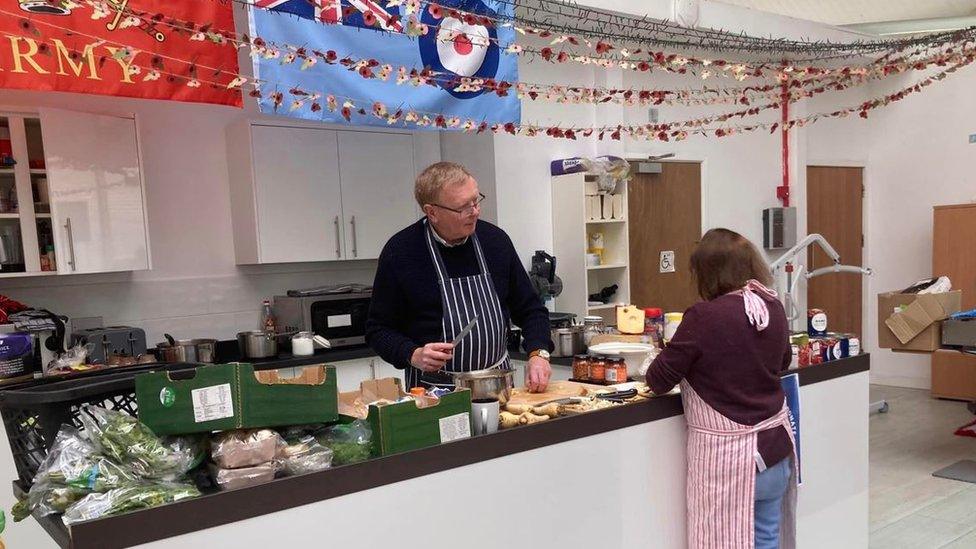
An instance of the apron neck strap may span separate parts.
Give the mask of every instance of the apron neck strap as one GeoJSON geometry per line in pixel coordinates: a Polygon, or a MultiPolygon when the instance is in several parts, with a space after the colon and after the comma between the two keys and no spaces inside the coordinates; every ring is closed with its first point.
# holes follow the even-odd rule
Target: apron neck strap
{"type": "MultiPolygon", "coordinates": [[[[433,259],[438,276],[439,281],[443,283],[449,278],[438,244],[434,238],[433,233],[434,230],[427,219],[423,219],[426,230],[426,237],[429,251],[433,259]]],[[[479,266],[480,274],[486,274],[488,271],[486,262],[476,233],[472,233],[471,238],[479,266]]]]}

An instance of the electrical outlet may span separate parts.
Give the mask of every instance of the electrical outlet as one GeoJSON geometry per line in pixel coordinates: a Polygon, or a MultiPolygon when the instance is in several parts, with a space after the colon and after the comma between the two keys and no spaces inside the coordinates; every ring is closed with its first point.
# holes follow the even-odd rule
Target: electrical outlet
{"type": "Polygon", "coordinates": [[[970,134],[969,137],[969,143],[972,144],[976,144],[976,134],[970,134]]]}
{"type": "MultiPolygon", "coordinates": [[[[648,117],[649,123],[654,124],[658,123],[659,119],[659,109],[655,108],[650,108],[648,112],[648,117]]],[[[972,135],[971,137],[971,143],[972,141],[972,135]]]]}

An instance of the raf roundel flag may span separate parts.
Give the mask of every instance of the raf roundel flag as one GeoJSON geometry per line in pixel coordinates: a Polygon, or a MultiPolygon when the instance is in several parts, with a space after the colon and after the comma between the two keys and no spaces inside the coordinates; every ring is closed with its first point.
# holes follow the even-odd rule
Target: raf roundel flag
{"type": "Polygon", "coordinates": [[[517,57],[503,50],[516,41],[513,27],[486,23],[483,17],[452,17],[451,8],[478,16],[485,16],[494,22],[512,15],[512,3],[492,0],[440,0],[438,6],[422,4],[419,12],[413,15],[429,28],[427,35],[414,38],[403,33],[410,17],[402,6],[387,6],[386,0],[344,0],[331,3],[320,0],[255,0],[251,11],[251,31],[253,36],[280,47],[284,57],[286,44],[304,47],[306,51],[335,52],[338,58],[375,59],[381,65],[393,65],[394,71],[387,80],[364,78],[340,64],[317,63],[306,70],[301,70],[302,62],[282,63],[282,58],[255,57],[255,77],[263,81],[259,103],[262,112],[336,123],[347,123],[338,110],[331,112],[325,107],[314,113],[309,100],[292,110],[290,90],[296,87],[305,92],[322,94],[320,102],[324,107],[326,95],[334,95],[340,107],[347,99],[366,111],[368,115],[353,115],[351,123],[387,126],[387,121],[370,114],[373,102],[382,102],[390,113],[400,110],[434,118],[437,114],[492,124],[520,121],[520,102],[514,91],[501,97],[492,90],[460,91],[456,89],[461,77],[517,82],[517,57]],[[397,84],[396,69],[401,66],[419,71],[427,67],[437,75],[429,84],[413,85],[408,82],[397,84]],[[283,101],[277,107],[271,97],[274,92],[283,93],[283,101]],[[371,29],[366,21],[375,22],[371,29]]]}

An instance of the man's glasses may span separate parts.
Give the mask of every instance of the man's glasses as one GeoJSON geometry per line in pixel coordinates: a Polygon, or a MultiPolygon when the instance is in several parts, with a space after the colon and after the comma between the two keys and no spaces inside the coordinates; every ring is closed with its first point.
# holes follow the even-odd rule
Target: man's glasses
{"type": "Polygon", "coordinates": [[[464,217],[470,216],[474,214],[476,210],[480,210],[480,205],[486,198],[485,194],[479,193],[479,197],[474,203],[461,208],[453,208],[434,203],[430,205],[454,212],[464,217]]]}

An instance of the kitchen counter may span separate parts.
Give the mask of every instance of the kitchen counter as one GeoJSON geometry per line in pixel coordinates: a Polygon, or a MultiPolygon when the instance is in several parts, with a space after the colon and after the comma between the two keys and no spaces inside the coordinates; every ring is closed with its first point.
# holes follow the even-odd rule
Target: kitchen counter
{"type": "MultiPolygon", "coordinates": [[[[336,546],[378,547],[389,543],[408,548],[432,546],[432,538],[462,537],[469,548],[540,547],[574,546],[639,547],[685,547],[685,426],[680,396],[670,395],[639,403],[554,420],[302,476],[282,479],[241,490],[218,493],[157,508],[74,525],[69,535],[56,516],[38,519],[58,545],[77,549],[120,547],[148,543],[150,547],[204,548],[286,546],[316,540],[336,546]]],[[[798,370],[801,387],[801,440],[803,476],[798,513],[800,546],[828,546],[840,539],[847,546],[867,546],[868,373],[871,357],[864,355],[798,370]]]]}

